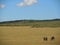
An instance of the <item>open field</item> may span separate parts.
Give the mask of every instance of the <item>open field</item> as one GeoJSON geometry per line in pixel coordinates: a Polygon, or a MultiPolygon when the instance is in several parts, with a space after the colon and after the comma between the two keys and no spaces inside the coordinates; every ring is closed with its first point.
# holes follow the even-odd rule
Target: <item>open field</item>
{"type": "Polygon", "coordinates": [[[22,27],[24,26],[8,26],[10,27],[6,26],[0,26],[0,45],[60,45],[60,27],[52,28],[47,28],[49,27],[43,28],[31,28],[27,26],[22,27]],[[47,41],[43,40],[43,37],[47,37],[49,39],[47,41]],[[56,38],[53,40],[51,40],[52,35],[53,36],[56,38]]]}

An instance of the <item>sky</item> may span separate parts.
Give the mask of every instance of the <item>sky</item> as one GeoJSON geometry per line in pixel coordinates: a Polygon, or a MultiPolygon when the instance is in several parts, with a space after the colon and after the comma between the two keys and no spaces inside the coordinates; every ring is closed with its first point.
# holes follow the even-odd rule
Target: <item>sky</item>
{"type": "Polygon", "coordinates": [[[28,19],[35,20],[42,20],[51,19],[55,19],[60,18],[60,0],[0,0],[0,23],[1,21],[5,21],[18,20],[24,20],[25,19],[30,20],[28,19]]]}

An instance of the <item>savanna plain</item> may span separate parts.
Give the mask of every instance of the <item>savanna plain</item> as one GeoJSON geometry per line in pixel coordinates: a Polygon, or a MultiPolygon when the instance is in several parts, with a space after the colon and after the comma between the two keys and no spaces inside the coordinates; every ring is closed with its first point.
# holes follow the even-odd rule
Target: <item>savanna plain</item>
{"type": "Polygon", "coordinates": [[[0,26],[0,45],[60,45],[60,27],[55,27],[57,28],[53,27],[54,28],[50,27],[46,27],[34,28],[27,26],[0,26]],[[55,37],[54,40],[51,40],[52,35],[53,36],[55,37]],[[44,37],[47,37],[47,40],[44,40],[44,37]]]}

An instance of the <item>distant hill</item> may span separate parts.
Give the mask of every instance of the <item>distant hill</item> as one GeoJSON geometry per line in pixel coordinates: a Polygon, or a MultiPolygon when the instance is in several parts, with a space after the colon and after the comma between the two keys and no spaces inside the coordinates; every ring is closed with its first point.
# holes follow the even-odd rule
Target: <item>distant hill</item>
{"type": "Polygon", "coordinates": [[[0,26],[25,26],[38,27],[60,27],[60,19],[53,19],[51,20],[20,20],[10,21],[0,22],[0,26]]]}

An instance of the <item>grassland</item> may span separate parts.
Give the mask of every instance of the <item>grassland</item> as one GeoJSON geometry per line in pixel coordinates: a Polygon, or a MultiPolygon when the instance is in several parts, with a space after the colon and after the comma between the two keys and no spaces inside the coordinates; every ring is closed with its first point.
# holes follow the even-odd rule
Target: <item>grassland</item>
{"type": "Polygon", "coordinates": [[[60,19],[55,19],[53,20],[20,20],[12,21],[0,22],[0,45],[60,45],[60,19]],[[47,37],[49,39],[47,41],[43,40],[44,37],[47,37]],[[53,40],[51,40],[52,35],[53,36],[56,38],[53,40]]]}
{"type": "Polygon", "coordinates": [[[48,27],[42,28],[44,27],[38,28],[32,28],[29,26],[0,26],[0,45],[60,45],[60,27],[52,28],[48,27]],[[47,37],[48,39],[46,42],[45,40],[44,42],[43,37],[47,37]],[[53,36],[56,38],[53,40],[51,40],[52,35],[53,36]]]}
{"type": "Polygon", "coordinates": [[[0,26],[26,26],[35,27],[39,28],[37,27],[60,27],[60,19],[54,19],[52,20],[18,20],[12,21],[0,22],[0,26]]]}

